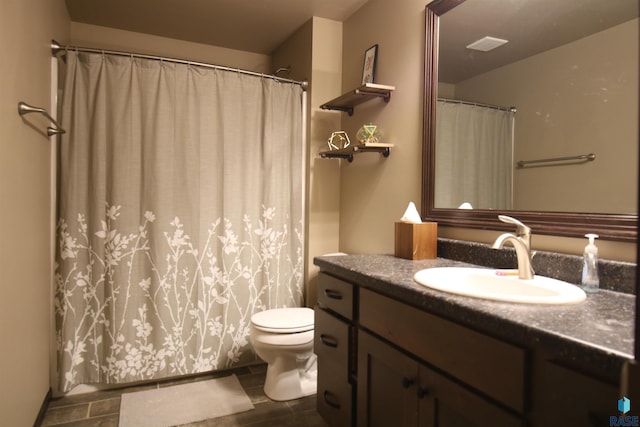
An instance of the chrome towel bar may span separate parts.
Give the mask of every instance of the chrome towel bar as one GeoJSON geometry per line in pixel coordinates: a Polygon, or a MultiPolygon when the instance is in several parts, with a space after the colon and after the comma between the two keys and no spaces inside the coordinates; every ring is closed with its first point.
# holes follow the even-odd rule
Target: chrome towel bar
{"type": "Polygon", "coordinates": [[[38,113],[44,115],[54,126],[47,127],[47,134],[50,136],[65,133],[65,131],[60,125],[47,111],[42,108],[36,107],[31,106],[23,102],[18,102],[18,113],[22,116],[29,113],[38,113]]]}
{"type": "Polygon", "coordinates": [[[593,161],[596,159],[596,155],[593,153],[588,154],[572,156],[551,158],[532,160],[525,161],[521,160],[517,162],[517,167],[522,168],[528,165],[535,164],[541,165],[545,163],[568,162],[584,162],[593,161]]]}

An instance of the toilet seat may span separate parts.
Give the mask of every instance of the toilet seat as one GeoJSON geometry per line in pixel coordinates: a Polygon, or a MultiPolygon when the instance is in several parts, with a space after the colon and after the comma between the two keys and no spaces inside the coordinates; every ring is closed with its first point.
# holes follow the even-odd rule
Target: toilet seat
{"type": "Polygon", "coordinates": [[[314,330],[302,332],[283,334],[265,332],[261,331],[257,331],[252,335],[252,339],[254,346],[259,345],[265,345],[273,347],[295,347],[307,345],[313,341],[314,337],[314,330]]]}
{"type": "Polygon", "coordinates": [[[280,334],[288,334],[312,331],[314,327],[314,313],[313,309],[300,307],[292,308],[271,309],[254,314],[251,318],[252,325],[258,330],[271,333],[280,334]]]}

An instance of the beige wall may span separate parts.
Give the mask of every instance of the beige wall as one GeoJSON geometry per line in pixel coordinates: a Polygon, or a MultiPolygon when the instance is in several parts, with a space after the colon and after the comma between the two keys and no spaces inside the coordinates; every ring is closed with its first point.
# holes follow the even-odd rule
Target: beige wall
{"type": "Polygon", "coordinates": [[[0,338],[2,342],[0,357],[0,382],[4,390],[0,402],[0,425],[13,426],[32,426],[49,389],[49,350],[51,303],[51,261],[50,152],[52,144],[46,135],[47,122],[37,115],[25,116],[25,121],[16,113],[19,100],[51,111],[51,56],[50,43],[52,38],[64,42],[68,40],[69,20],[63,0],[22,0],[2,2],[0,17],[0,33],[5,41],[3,48],[3,59],[0,63],[0,135],[0,219],[3,229],[0,245],[0,294],[0,338]]]}
{"type": "MultiPolygon", "coordinates": [[[[396,144],[387,160],[375,154],[360,154],[350,165],[342,160],[340,191],[340,250],[353,253],[393,253],[394,247],[393,224],[402,214],[408,202],[412,200],[420,205],[422,134],[424,47],[425,30],[424,11],[427,0],[371,0],[344,23],[343,62],[343,91],[359,86],[364,51],[373,44],[379,44],[376,82],[397,86],[388,105],[373,100],[357,108],[353,117],[342,114],[342,127],[353,136],[362,124],[372,122],[380,126],[384,133],[383,141],[396,144]]],[[[578,254],[583,251],[585,240],[548,236],[533,236],[533,248],[578,254]]],[[[634,261],[636,253],[635,244],[600,241],[599,245],[602,258],[634,261]]],[[[465,240],[487,242],[496,238],[498,232],[446,227],[440,227],[439,236],[465,240]]],[[[636,161],[638,156],[628,156],[636,161]]]]}
{"type": "Polygon", "coordinates": [[[344,23],[343,78],[343,88],[345,92],[361,84],[364,51],[373,45],[378,43],[378,52],[375,82],[396,87],[388,104],[378,99],[357,106],[352,117],[342,113],[342,126],[354,141],[359,127],[370,122],[379,126],[383,133],[381,141],[395,144],[388,159],[373,153],[366,153],[356,156],[352,164],[341,160],[340,209],[340,250],[351,253],[394,253],[394,222],[401,217],[410,200],[420,206],[422,141],[424,18],[425,0],[370,0],[344,23]]]}
{"type": "Polygon", "coordinates": [[[611,213],[628,213],[637,211],[638,180],[638,18],[593,35],[503,67],[457,84],[455,88],[456,98],[492,104],[517,107],[514,155],[516,161],[596,153],[597,161],[576,165],[565,165],[553,167],[516,169],[514,173],[514,208],[518,210],[575,211],[611,213]]]}
{"type": "Polygon", "coordinates": [[[342,70],[342,23],[330,20],[314,17],[313,22],[312,60],[313,68],[311,78],[310,111],[309,170],[309,202],[308,263],[308,305],[315,305],[317,269],[312,263],[313,257],[338,251],[339,247],[340,212],[340,171],[338,162],[320,158],[318,153],[327,149],[327,141],[332,132],[340,129],[340,113],[319,109],[320,105],[341,94],[342,70]]]}
{"type": "Polygon", "coordinates": [[[264,73],[271,73],[271,61],[269,56],[197,43],[178,40],[94,25],[72,22],[70,43],[75,46],[139,53],[201,62],[237,68],[264,73]]]}

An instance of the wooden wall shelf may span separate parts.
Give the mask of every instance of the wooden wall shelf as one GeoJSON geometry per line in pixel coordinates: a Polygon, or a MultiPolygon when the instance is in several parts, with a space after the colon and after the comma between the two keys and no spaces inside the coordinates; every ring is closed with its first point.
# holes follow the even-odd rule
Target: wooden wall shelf
{"type": "Polygon", "coordinates": [[[391,97],[391,92],[395,90],[395,86],[381,85],[382,84],[367,83],[332,100],[320,106],[321,109],[328,110],[336,110],[346,112],[352,116],[355,106],[375,98],[381,98],[388,103],[391,97]]]}
{"type": "Polygon", "coordinates": [[[367,143],[365,144],[352,145],[346,148],[335,150],[324,151],[319,153],[322,158],[339,158],[346,159],[351,163],[353,160],[353,155],[364,152],[377,152],[381,153],[383,157],[388,157],[390,154],[390,149],[395,145],[386,143],[367,143]]]}

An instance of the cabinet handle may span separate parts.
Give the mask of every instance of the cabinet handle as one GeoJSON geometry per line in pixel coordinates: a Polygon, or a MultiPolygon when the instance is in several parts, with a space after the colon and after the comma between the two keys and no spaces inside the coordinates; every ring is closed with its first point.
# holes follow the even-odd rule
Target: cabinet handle
{"type": "Polygon", "coordinates": [[[429,391],[428,389],[419,387],[417,393],[417,395],[419,399],[422,399],[431,393],[429,391]]]}
{"type": "Polygon", "coordinates": [[[406,389],[407,389],[413,385],[414,384],[414,380],[405,377],[402,381],[402,387],[406,389]]]}
{"type": "Polygon", "coordinates": [[[342,300],[342,296],[341,292],[335,290],[329,289],[325,289],[325,295],[329,298],[338,300],[342,300]]]}
{"type": "Polygon", "coordinates": [[[339,410],[341,407],[340,403],[337,401],[337,397],[332,393],[328,391],[324,391],[323,396],[326,403],[331,407],[337,410],[339,410]]]}
{"type": "Polygon", "coordinates": [[[322,343],[330,347],[334,348],[338,347],[338,343],[337,339],[329,335],[321,334],[320,337],[322,343]]]}

